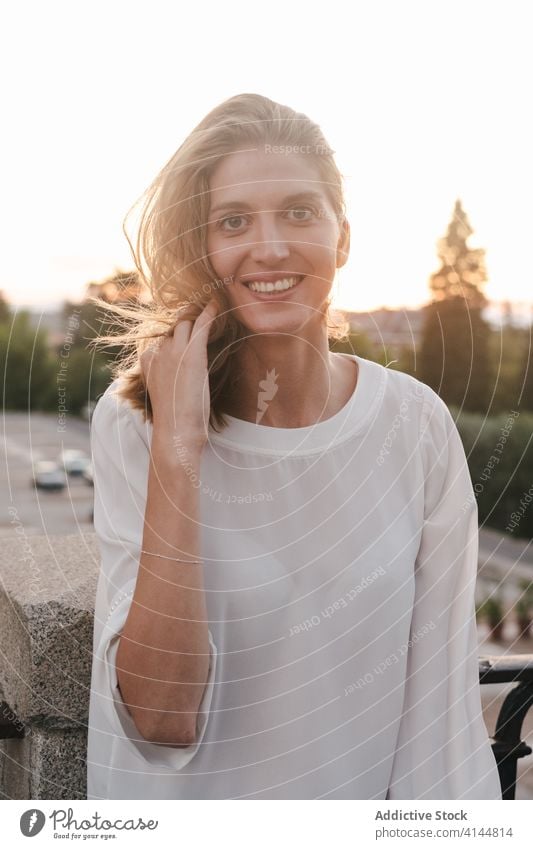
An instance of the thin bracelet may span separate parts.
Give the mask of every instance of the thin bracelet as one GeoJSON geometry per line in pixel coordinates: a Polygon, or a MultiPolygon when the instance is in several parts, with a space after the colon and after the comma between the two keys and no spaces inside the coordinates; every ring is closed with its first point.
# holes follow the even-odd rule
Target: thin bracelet
{"type": "Polygon", "coordinates": [[[151,556],[161,557],[162,558],[172,560],[177,562],[194,563],[202,563],[202,560],[184,560],[179,558],[175,558],[157,553],[149,552],[141,549],[141,553],[145,553],[151,556]]]}

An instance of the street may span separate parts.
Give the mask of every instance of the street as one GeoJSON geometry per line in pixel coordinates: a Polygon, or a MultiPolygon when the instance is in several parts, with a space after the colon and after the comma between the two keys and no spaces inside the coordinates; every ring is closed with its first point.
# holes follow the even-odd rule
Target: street
{"type": "Polygon", "coordinates": [[[56,415],[41,413],[6,413],[3,417],[3,459],[1,473],[1,495],[0,536],[23,533],[28,536],[38,534],[70,534],[80,531],[86,532],[92,529],[93,488],[80,477],[68,476],[66,488],[61,492],[38,490],[31,484],[33,464],[39,460],[56,460],[59,453],[64,449],[74,448],[84,450],[90,457],[89,424],[81,419],[71,419],[66,423],[64,432],[58,430],[58,421],[56,415]]]}

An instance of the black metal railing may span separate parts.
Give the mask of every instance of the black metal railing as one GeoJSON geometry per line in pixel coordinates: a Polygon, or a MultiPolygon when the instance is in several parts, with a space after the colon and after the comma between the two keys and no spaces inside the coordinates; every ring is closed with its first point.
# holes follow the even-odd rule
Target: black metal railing
{"type": "Polygon", "coordinates": [[[518,686],[512,689],[506,696],[499,712],[495,731],[492,737],[492,747],[498,766],[503,800],[514,800],[516,785],[518,759],[531,754],[532,750],[521,738],[523,720],[533,703],[533,653],[501,656],[483,656],[479,658],[479,678],[481,684],[516,682],[518,686]]]}

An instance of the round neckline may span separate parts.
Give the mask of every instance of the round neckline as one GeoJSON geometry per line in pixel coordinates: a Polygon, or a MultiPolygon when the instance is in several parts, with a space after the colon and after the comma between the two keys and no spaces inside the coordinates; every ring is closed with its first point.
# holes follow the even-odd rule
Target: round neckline
{"type": "Polygon", "coordinates": [[[240,419],[225,413],[228,425],[218,434],[211,426],[209,430],[209,441],[245,452],[302,455],[320,452],[344,441],[362,428],[372,413],[373,408],[382,393],[386,370],[378,364],[354,354],[339,353],[357,362],[358,374],[355,388],[345,405],[335,414],[329,418],[308,426],[293,428],[286,428],[267,426],[240,419]]]}

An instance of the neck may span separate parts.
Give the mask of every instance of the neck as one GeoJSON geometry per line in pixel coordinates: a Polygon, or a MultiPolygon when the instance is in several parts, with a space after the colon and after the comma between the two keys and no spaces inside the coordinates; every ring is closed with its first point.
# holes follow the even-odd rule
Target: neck
{"type": "Polygon", "coordinates": [[[354,391],[357,377],[357,369],[352,361],[329,351],[327,335],[312,343],[295,336],[285,335],[264,334],[249,338],[236,355],[235,370],[239,376],[233,393],[223,411],[237,418],[271,427],[292,428],[309,426],[332,417],[346,404],[354,391]]]}

